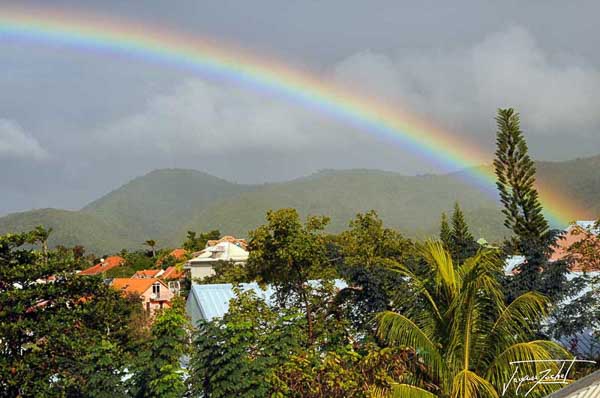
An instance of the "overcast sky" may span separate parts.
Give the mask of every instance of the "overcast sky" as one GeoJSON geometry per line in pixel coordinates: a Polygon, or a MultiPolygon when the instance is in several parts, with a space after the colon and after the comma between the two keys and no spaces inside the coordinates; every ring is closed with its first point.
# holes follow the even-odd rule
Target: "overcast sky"
{"type": "MultiPolygon", "coordinates": [[[[560,160],[600,153],[600,52],[598,46],[599,1],[452,1],[250,0],[246,1],[156,0],[133,1],[111,0],[40,0],[36,3],[154,24],[227,43],[280,60],[294,68],[308,70],[326,80],[404,108],[474,142],[492,153],[495,131],[493,118],[497,107],[514,106],[520,111],[532,155],[539,159],[560,160]]],[[[83,52],[64,46],[44,44],[0,36],[0,214],[40,207],[78,208],[133,178],[154,169],[169,167],[195,168],[237,182],[262,182],[295,178],[325,168],[377,168],[410,174],[443,171],[398,143],[387,142],[281,98],[191,72],[120,55],[83,52]]],[[[37,4],[33,1],[0,0],[0,10],[3,4],[37,4]]]]}

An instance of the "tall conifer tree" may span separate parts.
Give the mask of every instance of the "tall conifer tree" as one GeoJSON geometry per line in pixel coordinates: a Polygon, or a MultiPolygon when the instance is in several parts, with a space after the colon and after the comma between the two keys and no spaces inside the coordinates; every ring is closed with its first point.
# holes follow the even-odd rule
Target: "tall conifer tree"
{"type": "Polygon", "coordinates": [[[450,250],[452,244],[451,239],[452,241],[452,233],[448,220],[446,213],[444,212],[441,217],[440,228],[440,233],[439,237],[441,241],[444,245],[446,249],[446,250],[450,250]]]}
{"type": "Polygon", "coordinates": [[[563,285],[566,268],[564,264],[554,264],[549,268],[548,260],[552,247],[555,243],[557,234],[549,229],[549,225],[544,216],[535,183],[535,165],[528,153],[528,148],[520,127],[520,116],[513,108],[499,109],[496,119],[498,129],[496,142],[497,146],[494,164],[498,188],[505,218],[504,226],[512,230],[516,237],[510,244],[527,259],[518,269],[518,274],[511,280],[510,287],[513,296],[529,290],[537,290],[550,296],[557,297],[563,285]]]}
{"type": "Polygon", "coordinates": [[[474,239],[465,220],[464,214],[457,201],[455,204],[451,222],[452,224],[452,230],[450,238],[450,250],[453,259],[458,265],[466,259],[474,255],[477,251],[477,244],[474,239]]]}

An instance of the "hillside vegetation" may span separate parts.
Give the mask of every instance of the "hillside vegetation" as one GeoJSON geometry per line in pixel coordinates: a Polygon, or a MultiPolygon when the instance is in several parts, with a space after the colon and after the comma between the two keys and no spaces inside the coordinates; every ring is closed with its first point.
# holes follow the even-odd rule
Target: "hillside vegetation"
{"type": "MultiPolygon", "coordinates": [[[[437,233],[440,213],[451,209],[455,201],[459,201],[474,234],[492,241],[507,236],[496,200],[491,194],[471,185],[463,172],[445,175],[403,176],[397,173],[369,170],[323,171],[310,176],[282,183],[255,185],[240,185],[194,170],[167,169],[154,171],[137,178],[91,203],[79,211],[45,209],[13,214],[0,218],[0,233],[27,230],[41,224],[54,229],[50,243],[70,246],[79,244],[98,254],[110,253],[125,248],[141,248],[146,239],[156,239],[160,246],[175,246],[183,240],[187,230],[205,231],[211,229],[220,229],[223,233],[246,236],[247,232],[264,222],[265,211],[288,206],[297,208],[302,215],[321,214],[331,217],[329,230],[333,232],[341,231],[356,213],[375,208],[388,226],[398,229],[409,236],[425,237],[437,233]]],[[[582,204],[585,213],[580,214],[581,219],[600,215],[600,156],[561,162],[537,162],[539,179],[561,189],[582,204]]]]}

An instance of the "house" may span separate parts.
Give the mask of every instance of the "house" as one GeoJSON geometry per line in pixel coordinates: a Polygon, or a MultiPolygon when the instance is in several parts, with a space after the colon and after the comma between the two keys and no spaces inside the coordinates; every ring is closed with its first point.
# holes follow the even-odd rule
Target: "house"
{"type": "MultiPolygon", "coordinates": [[[[591,221],[578,221],[573,225],[569,226],[564,232],[563,237],[557,241],[557,245],[554,250],[549,259],[550,263],[566,259],[569,254],[569,249],[573,244],[582,240],[585,235],[574,233],[576,226],[584,229],[595,235],[600,235],[600,230],[595,227],[595,222],[591,221]]],[[[587,329],[573,336],[564,336],[557,340],[563,345],[579,356],[586,357],[594,357],[600,355],[600,344],[593,334],[591,329],[587,329]]],[[[570,265],[570,272],[567,273],[566,278],[571,281],[586,272],[590,277],[600,277],[600,269],[589,269],[578,262],[576,257],[570,265]]],[[[516,268],[527,260],[524,256],[515,255],[508,257],[505,261],[505,275],[510,276],[516,274],[516,268]]],[[[564,303],[566,304],[590,292],[595,286],[588,285],[583,287],[575,296],[567,299],[564,303]]]]}
{"type": "Polygon", "coordinates": [[[156,261],[156,265],[160,267],[162,265],[165,258],[170,256],[170,257],[174,258],[176,262],[180,262],[186,259],[187,253],[186,249],[181,248],[177,248],[172,251],[168,254],[167,255],[160,258],[156,261]]]}
{"type": "Polygon", "coordinates": [[[597,371],[589,375],[580,379],[564,388],[561,389],[545,397],[547,398],[596,398],[600,397],[600,371],[597,371]]]}
{"type": "Polygon", "coordinates": [[[164,271],[159,277],[168,284],[170,290],[176,295],[180,295],[181,290],[182,286],[182,281],[185,279],[186,273],[183,269],[179,270],[174,266],[170,266],[164,270],[164,271]]]}
{"type": "Polygon", "coordinates": [[[142,299],[142,303],[144,307],[149,313],[153,314],[156,310],[170,307],[174,294],[164,282],[156,278],[114,278],[110,286],[126,295],[138,295],[142,299]]]}
{"type": "MultiPolygon", "coordinates": [[[[595,228],[595,221],[577,221],[574,225],[570,225],[567,229],[565,229],[562,238],[557,240],[557,245],[554,249],[549,259],[550,262],[553,262],[566,259],[569,254],[569,248],[575,243],[580,241],[584,238],[584,234],[578,234],[574,233],[575,228],[578,227],[582,228],[597,236],[600,236],[600,228],[595,228]]],[[[518,255],[514,255],[508,257],[505,261],[505,274],[508,275],[514,274],[516,267],[524,263],[526,257],[518,255]]],[[[577,259],[573,259],[573,263],[569,266],[572,273],[580,273],[584,271],[593,272],[600,271],[600,269],[588,269],[584,270],[582,264],[578,263],[577,259]]]]}
{"type": "Polygon", "coordinates": [[[190,270],[192,280],[197,279],[203,279],[208,276],[214,275],[214,265],[219,262],[232,262],[236,264],[246,264],[249,254],[245,240],[241,239],[237,239],[231,236],[226,236],[217,241],[209,241],[206,248],[199,252],[193,254],[196,255],[185,264],[184,269],[190,270]]]}
{"type": "Polygon", "coordinates": [[[101,259],[99,263],[85,270],[79,272],[79,275],[96,275],[101,274],[111,269],[119,266],[125,263],[126,260],[122,257],[118,256],[110,256],[104,259],[101,259]]]}
{"type": "Polygon", "coordinates": [[[157,278],[158,277],[164,273],[164,271],[160,269],[155,269],[153,270],[141,270],[136,272],[132,277],[132,278],[145,279],[157,278]]]}
{"type": "MultiPolygon", "coordinates": [[[[193,283],[186,304],[186,311],[194,326],[201,320],[211,321],[215,318],[224,316],[228,311],[230,300],[235,297],[234,289],[232,284],[199,284],[193,283]]],[[[270,285],[263,290],[256,282],[239,284],[242,291],[246,291],[253,290],[257,297],[264,299],[266,303],[270,305],[274,304],[275,291],[270,285]]],[[[334,282],[336,289],[340,290],[347,287],[346,281],[341,280],[335,280],[334,282]]],[[[319,284],[319,281],[308,281],[313,286],[319,284]]]]}
{"type": "Polygon", "coordinates": [[[177,270],[177,267],[171,266],[164,270],[160,269],[146,270],[141,270],[136,272],[132,277],[134,279],[155,279],[157,278],[166,283],[171,291],[176,295],[180,295],[181,285],[181,280],[185,278],[185,272],[182,270],[177,270]]]}

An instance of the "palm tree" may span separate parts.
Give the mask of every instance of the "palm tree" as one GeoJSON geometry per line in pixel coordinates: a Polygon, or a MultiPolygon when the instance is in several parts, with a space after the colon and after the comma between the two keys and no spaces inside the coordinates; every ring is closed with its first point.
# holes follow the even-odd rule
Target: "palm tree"
{"type": "Polygon", "coordinates": [[[146,241],[145,240],[144,244],[150,247],[152,252],[152,257],[154,258],[156,255],[155,246],[156,248],[156,241],[151,239],[146,241]]]}
{"type": "MultiPolygon", "coordinates": [[[[396,267],[396,271],[402,274],[414,293],[409,305],[401,302],[402,313],[388,311],[378,314],[378,335],[388,343],[414,348],[428,367],[431,378],[439,388],[434,392],[428,391],[413,380],[405,380],[393,386],[391,397],[437,397],[464,398],[499,397],[503,395],[504,386],[510,385],[515,368],[511,361],[560,359],[570,357],[569,353],[560,345],[546,340],[530,340],[537,333],[532,327],[547,316],[548,299],[536,292],[528,292],[515,299],[510,305],[506,305],[499,281],[502,264],[496,251],[482,250],[459,265],[453,264],[451,256],[441,242],[427,242],[419,247],[426,264],[426,271],[422,276],[403,266],[396,267]]],[[[554,362],[521,364],[519,369],[526,375],[538,375],[541,370],[551,367],[556,372],[559,366],[554,362]]],[[[536,387],[528,396],[532,398],[536,394],[548,394],[550,385],[536,387]]]]}

